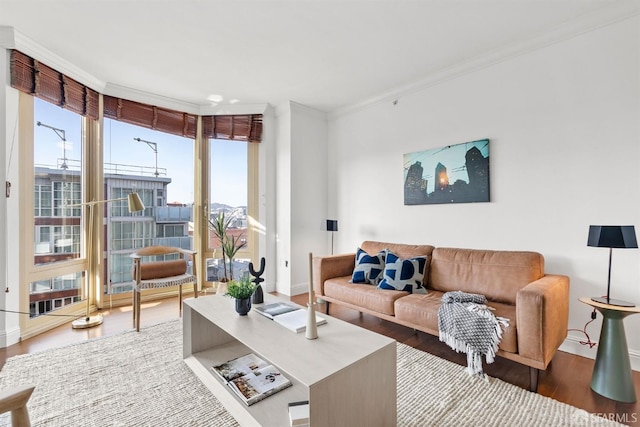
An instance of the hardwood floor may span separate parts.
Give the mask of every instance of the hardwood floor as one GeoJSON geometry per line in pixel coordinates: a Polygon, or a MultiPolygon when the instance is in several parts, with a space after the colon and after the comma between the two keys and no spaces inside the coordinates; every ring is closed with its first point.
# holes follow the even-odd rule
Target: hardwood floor
{"type": "MultiPolygon", "coordinates": [[[[613,401],[597,394],[590,389],[591,374],[594,364],[594,360],[558,351],[547,371],[540,373],[538,393],[627,425],[640,426],[640,403],[627,404],[613,401]]],[[[64,325],[45,333],[0,350],[0,367],[4,366],[6,359],[15,355],[32,353],[59,346],[76,343],[92,338],[114,335],[123,332],[132,330],[132,316],[131,307],[122,307],[102,311],[105,318],[103,325],[84,330],[73,330],[70,324],[64,325]]],[[[420,332],[365,314],[332,304],[330,314],[345,321],[358,325],[395,339],[399,342],[430,353],[458,364],[462,366],[466,365],[466,355],[456,353],[434,336],[420,332]]],[[[485,365],[486,374],[526,389],[529,383],[528,367],[498,357],[493,364],[485,365]]],[[[142,304],[141,327],[179,318],[177,298],[166,299],[142,304]]],[[[295,302],[305,306],[307,299],[306,293],[290,298],[295,302]]],[[[640,372],[634,371],[633,378],[636,389],[636,393],[640,394],[640,372]]],[[[318,311],[324,311],[324,305],[318,304],[318,311]]]]}

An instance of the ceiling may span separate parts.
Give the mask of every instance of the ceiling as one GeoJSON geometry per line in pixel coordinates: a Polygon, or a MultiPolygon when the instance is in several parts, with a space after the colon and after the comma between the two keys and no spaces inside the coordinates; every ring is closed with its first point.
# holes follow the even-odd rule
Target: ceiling
{"type": "Polygon", "coordinates": [[[9,26],[38,45],[69,62],[109,87],[127,88],[199,106],[213,105],[296,102],[326,112],[334,111],[395,91],[460,64],[477,59],[605,12],[610,8],[632,0],[281,0],[0,0],[0,25],[9,26]]]}

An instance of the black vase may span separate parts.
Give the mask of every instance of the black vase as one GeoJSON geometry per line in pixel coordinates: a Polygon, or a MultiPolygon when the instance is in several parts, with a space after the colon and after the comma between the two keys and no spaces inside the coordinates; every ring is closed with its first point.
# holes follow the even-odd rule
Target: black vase
{"type": "Polygon", "coordinates": [[[260,304],[264,302],[263,290],[260,284],[258,284],[254,291],[252,295],[252,303],[255,304],[260,304]]]}
{"type": "Polygon", "coordinates": [[[251,298],[247,298],[245,299],[235,299],[235,308],[237,313],[242,316],[247,315],[248,313],[251,309],[251,298]]]}

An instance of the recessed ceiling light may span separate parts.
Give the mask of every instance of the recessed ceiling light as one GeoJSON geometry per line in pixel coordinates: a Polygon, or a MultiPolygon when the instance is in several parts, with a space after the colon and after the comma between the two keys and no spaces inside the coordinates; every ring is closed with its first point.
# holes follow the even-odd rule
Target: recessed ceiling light
{"type": "Polygon", "coordinates": [[[209,94],[211,95],[207,96],[207,100],[214,103],[219,103],[223,101],[223,96],[216,94],[209,94]]]}

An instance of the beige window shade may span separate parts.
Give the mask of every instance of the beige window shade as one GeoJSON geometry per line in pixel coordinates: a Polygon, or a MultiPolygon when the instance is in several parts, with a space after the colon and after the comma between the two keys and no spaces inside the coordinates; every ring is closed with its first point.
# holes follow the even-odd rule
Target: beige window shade
{"type": "Polygon", "coordinates": [[[12,50],[10,62],[11,80],[11,87],[38,97],[49,102],[95,120],[98,116],[98,93],[63,74],[32,58],[16,50],[12,50]]]}

